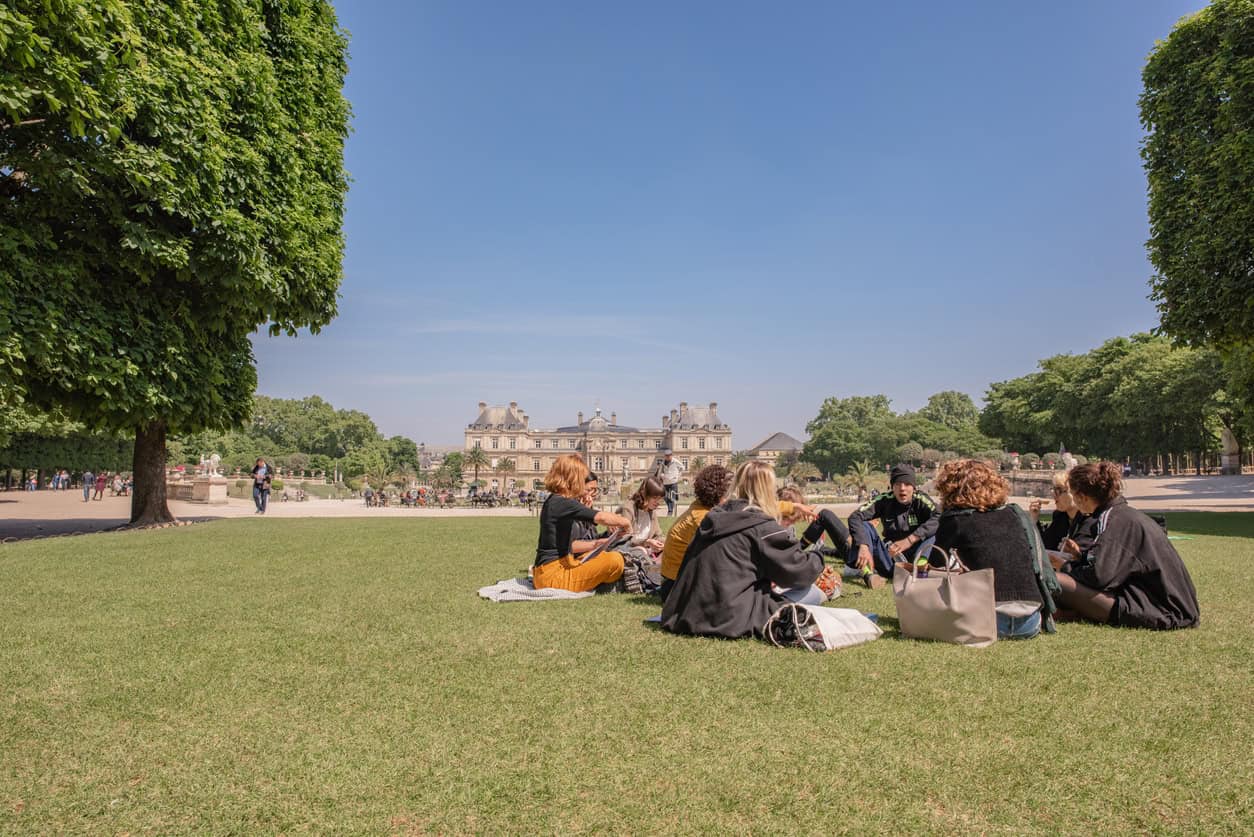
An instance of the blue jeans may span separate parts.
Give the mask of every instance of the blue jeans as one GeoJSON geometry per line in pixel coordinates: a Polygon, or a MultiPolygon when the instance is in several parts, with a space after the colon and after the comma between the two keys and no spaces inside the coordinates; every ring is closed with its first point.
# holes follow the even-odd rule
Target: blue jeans
{"type": "Polygon", "coordinates": [[[679,494],[678,484],[664,485],[664,500],[667,507],[667,512],[668,516],[674,516],[679,494]]]}
{"type": "MultiPolygon", "coordinates": [[[[868,545],[872,554],[874,569],[881,577],[892,579],[895,559],[889,555],[888,544],[870,522],[862,522],[862,542],[868,545]]],[[[929,555],[936,539],[932,537],[921,541],[908,549],[901,555],[901,560],[912,560],[917,557],[929,555]]],[[[859,551],[856,547],[850,549],[845,561],[848,566],[856,566],[859,551]]]]}
{"type": "Polygon", "coordinates": [[[826,596],[821,589],[814,585],[810,585],[807,587],[800,587],[784,589],[780,589],[780,594],[790,601],[795,603],[807,605],[820,605],[827,601],[826,596]]]}
{"type": "Polygon", "coordinates": [[[1026,639],[1035,637],[1040,633],[1041,623],[1041,612],[1038,610],[1030,615],[1019,617],[1011,616],[1000,613],[996,613],[998,639],[1026,639]]]}
{"type": "Polygon", "coordinates": [[[253,497],[257,510],[263,514],[266,510],[270,490],[255,485],[253,491],[253,497]]]}

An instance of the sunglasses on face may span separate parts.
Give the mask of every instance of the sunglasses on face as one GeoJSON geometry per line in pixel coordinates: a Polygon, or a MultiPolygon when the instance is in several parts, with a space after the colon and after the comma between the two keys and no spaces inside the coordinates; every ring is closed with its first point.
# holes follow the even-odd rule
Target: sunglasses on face
{"type": "Polygon", "coordinates": [[[1070,492],[1067,488],[1052,487],[1052,493],[1056,496],[1064,495],[1070,492]]]}

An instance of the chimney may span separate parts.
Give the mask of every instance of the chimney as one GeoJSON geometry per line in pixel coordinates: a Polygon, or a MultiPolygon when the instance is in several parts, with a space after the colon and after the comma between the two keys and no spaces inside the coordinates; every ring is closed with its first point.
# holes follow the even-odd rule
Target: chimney
{"type": "Polygon", "coordinates": [[[512,411],[513,410],[517,410],[518,404],[516,401],[512,401],[508,403],[512,411]]]}
{"type": "Polygon", "coordinates": [[[484,401],[479,401],[478,404],[479,410],[482,412],[487,407],[487,403],[484,401]]]}
{"type": "Polygon", "coordinates": [[[610,424],[612,425],[616,425],[616,412],[612,412],[610,418],[610,424]]]}
{"type": "Polygon", "coordinates": [[[717,402],[709,402],[709,409],[711,413],[717,412],[717,402]]]}
{"type": "Polygon", "coordinates": [[[582,424],[583,422],[583,414],[580,410],[577,414],[577,424],[582,424]]]}
{"type": "Polygon", "coordinates": [[[680,410],[681,412],[685,410],[686,409],[688,405],[686,401],[681,401],[679,405],[680,410]]]}
{"type": "Polygon", "coordinates": [[[670,420],[672,424],[676,423],[678,419],[679,413],[678,409],[672,409],[670,413],[670,420]]]}
{"type": "Polygon", "coordinates": [[[524,412],[521,416],[522,424],[525,429],[529,426],[529,419],[528,415],[524,412]]]}
{"type": "Polygon", "coordinates": [[[667,428],[669,421],[669,417],[664,414],[662,418],[661,425],[662,429],[667,428]]]}

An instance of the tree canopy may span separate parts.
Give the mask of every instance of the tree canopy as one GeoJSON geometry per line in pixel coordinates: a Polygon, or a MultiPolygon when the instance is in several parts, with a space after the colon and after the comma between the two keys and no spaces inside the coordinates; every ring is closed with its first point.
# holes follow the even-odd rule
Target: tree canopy
{"type": "Polygon", "coordinates": [[[328,2],[251,0],[176,5],[152,0],[102,0],[91,5],[62,0],[19,0],[0,9],[0,149],[0,271],[5,272],[0,307],[0,390],[8,400],[26,399],[39,409],[57,408],[91,427],[137,430],[134,520],[167,518],[160,465],[166,432],[235,426],[249,417],[256,380],[250,334],[267,322],[271,334],[321,327],[335,315],[343,246],[341,227],[346,179],[341,163],[349,109],[341,93],[346,66],[346,42],[328,2]]]}
{"type": "Polygon", "coordinates": [[[990,385],[979,425],[984,434],[1002,439],[1007,446],[1018,451],[1057,451],[1059,447],[1112,458],[1148,458],[1156,454],[1208,451],[1216,448],[1220,426],[1234,427],[1237,409],[1223,387],[1221,357],[1213,350],[1173,346],[1166,337],[1139,334],[1111,339],[1084,355],[1061,355],[1042,360],[1036,373],[990,385]]]}
{"type": "Polygon", "coordinates": [[[1147,133],[1142,152],[1149,188],[1150,258],[1157,272],[1151,283],[1165,332],[1191,343],[1224,345],[1254,340],[1254,141],[1254,0],[1215,0],[1209,6],[1181,20],[1166,39],[1157,44],[1144,67],[1140,114],[1147,133]]]}
{"type": "Polygon", "coordinates": [[[800,457],[829,474],[843,473],[857,462],[868,462],[875,467],[892,464],[902,458],[902,450],[910,442],[916,447],[905,448],[906,453],[922,452],[926,448],[972,455],[998,446],[998,440],[983,435],[977,426],[978,412],[971,398],[964,394],[950,391],[936,394],[930,398],[927,406],[917,412],[895,413],[886,395],[827,398],[820,408],[819,415],[806,426],[810,437],[800,457]]]}

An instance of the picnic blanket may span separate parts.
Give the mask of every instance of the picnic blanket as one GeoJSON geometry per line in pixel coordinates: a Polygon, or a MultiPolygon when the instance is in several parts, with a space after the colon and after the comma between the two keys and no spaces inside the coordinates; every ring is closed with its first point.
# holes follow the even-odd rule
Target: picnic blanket
{"type": "Polygon", "coordinates": [[[493,585],[478,589],[478,596],[495,602],[516,601],[537,601],[567,599],[580,599],[594,595],[593,591],[575,592],[552,588],[536,589],[529,578],[513,578],[500,581],[493,585]]]}

